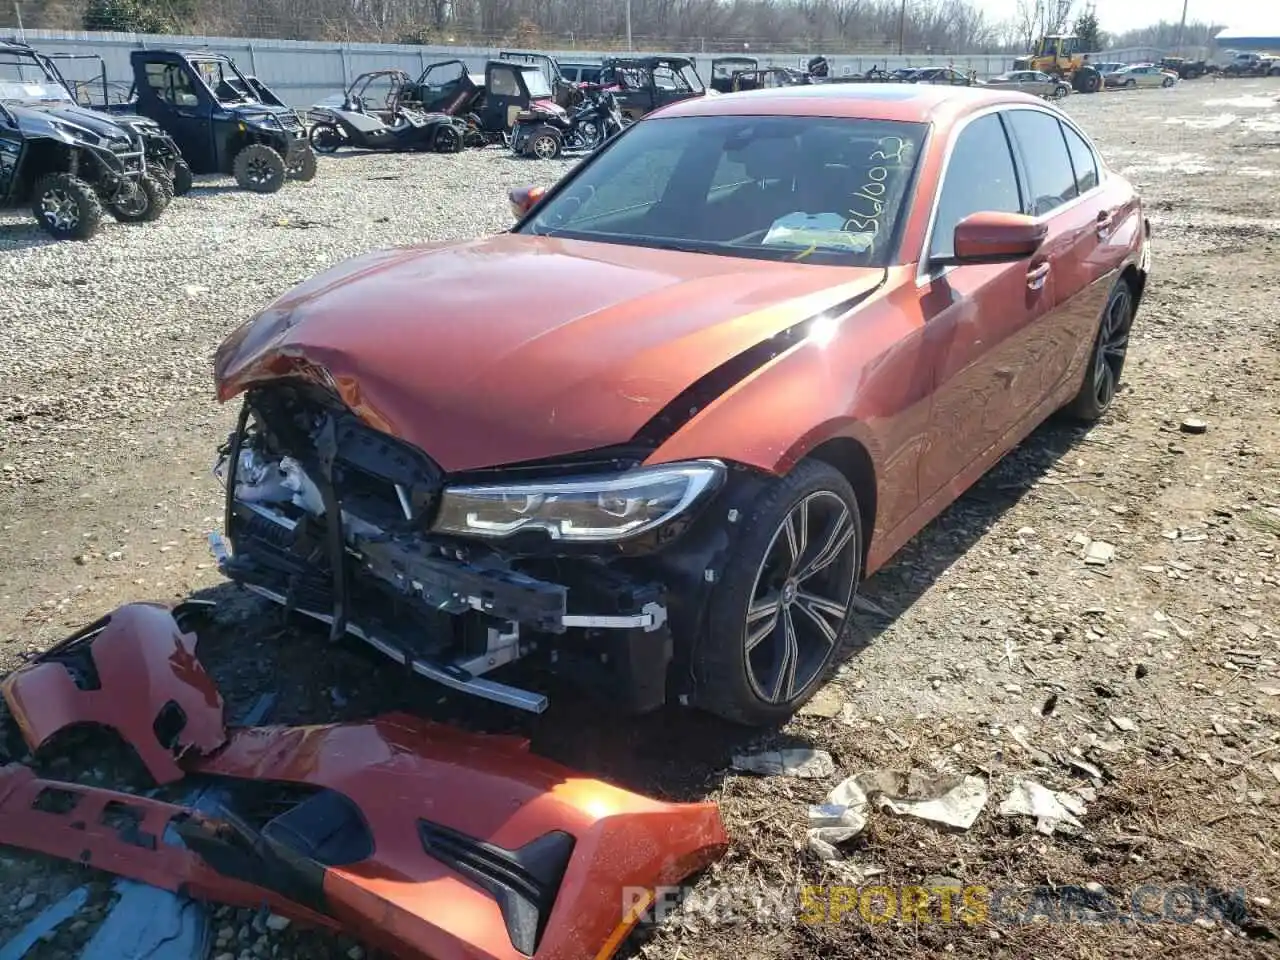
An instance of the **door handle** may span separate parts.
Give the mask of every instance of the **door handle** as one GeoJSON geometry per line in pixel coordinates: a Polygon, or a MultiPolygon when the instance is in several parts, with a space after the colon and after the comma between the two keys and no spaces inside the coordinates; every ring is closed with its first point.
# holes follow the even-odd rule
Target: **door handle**
{"type": "Polygon", "coordinates": [[[1029,288],[1033,290],[1038,290],[1042,288],[1051,271],[1051,264],[1047,261],[1045,261],[1027,271],[1027,283],[1029,288]]]}
{"type": "Polygon", "coordinates": [[[1096,226],[1097,231],[1101,234],[1108,232],[1114,226],[1114,216],[1112,211],[1101,211],[1097,217],[1096,226]]]}

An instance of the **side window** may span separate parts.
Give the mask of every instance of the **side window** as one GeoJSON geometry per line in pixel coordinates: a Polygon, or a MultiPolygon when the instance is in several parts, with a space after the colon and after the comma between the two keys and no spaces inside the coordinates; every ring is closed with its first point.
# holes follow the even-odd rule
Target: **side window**
{"type": "Polygon", "coordinates": [[[929,250],[929,258],[950,257],[954,252],[953,242],[955,226],[972,213],[987,212],[1021,213],[1022,203],[1010,147],[999,114],[988,114],[970,123],[961,131],[953,149],[942,187],[929,250]]]}
{"type": "Polygon", "coordinates": [[[495,96],[519,96],[521,92],[514,70],[504,69],[495,69],[491,72],[489,84],[489,93],[495,96]]]}
{"type": "Polygon", "coordinates": [[[1063,124],[1062,128],[1067,141],[1070,157],[1075,174],[1077,187],[1081,195],[1099,185],[1100,180],[1096,155],[1083,138],[1069,125],[1063,124]]]}
{"type": "Polygon", "coordinates": [[[175,64],[164,62],[146,63],[144,69],[148,85],[158,98],[176,106],[196,106],[199,101],[190,77],[183,68],[175,64]]]}
{"type": "Polygon", "coordinates": [[[1053,115],[1036,110],[1012,110],[1004,115],[1019,149],[1030,181],[1030,213],[1035,216],[1043,216],[1078,196],[1075,174],[1060,123],[1053,115]]]}

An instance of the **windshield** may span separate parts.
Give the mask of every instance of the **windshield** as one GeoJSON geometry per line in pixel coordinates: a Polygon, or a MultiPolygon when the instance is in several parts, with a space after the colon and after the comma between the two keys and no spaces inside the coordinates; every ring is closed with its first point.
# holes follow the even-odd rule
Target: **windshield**
{"type": "Polygon", "coordinates": [[[769,260],[788,260],[831,265],[882,266],[892,257],[893,238],[927,127],[921,124],[843,118],[714,116],[644,120],[600,152],[516,230],[522,233],[769,260]]]}
{"type": "Polygon", "coordinates": [[[260,102],[253,88],[245,77],[230,62],[219,60],[191,60],[192,66],[197,72],[221,105],[226,106],[260,102]]]}
{"type": "Polygon", "coordinates": [[[553,92],[545,75],[538,69],[523,70],[524,78],[530,97],[534,99],[553,97],[553,92]]]}
{"type": "Polygon", "coordinates": [[[70,94],[35,58],[0,54],[0,100],[14,102],[38,102],[42,101],[73,102],[70,94]]]}

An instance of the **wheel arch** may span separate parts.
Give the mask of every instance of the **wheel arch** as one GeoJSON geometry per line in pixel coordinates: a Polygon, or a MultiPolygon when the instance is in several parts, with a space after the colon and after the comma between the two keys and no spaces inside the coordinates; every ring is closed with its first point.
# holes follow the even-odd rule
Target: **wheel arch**
{"type": "Polygon", "coordinates": [[[1147,277],[1135,264],[1130,264],[1121,272],[1121,280],[1127,283],[1130,288],[1134,302],[1134,311],[1136,312],[1141,303],[1144,294],[1147,277]]]}
{"type": "Polygon", "coordinates": [[[857,499],[862,530],[861,561],[864,571],[875,526],[878,501],[878,488],[874,461],[868,449],[860,441],[849,436],[837,436],[826,440],[811,449],[802,459],[819,460],[837,469],[850,483],[857,499]]]}

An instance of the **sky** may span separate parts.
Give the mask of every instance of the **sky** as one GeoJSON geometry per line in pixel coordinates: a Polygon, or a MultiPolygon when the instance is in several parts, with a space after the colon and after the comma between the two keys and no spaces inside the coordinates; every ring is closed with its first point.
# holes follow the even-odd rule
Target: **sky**
{"type": "MultiPolygon", "coordinates": [[[[1116,33],[1147,26],[1160,21],[1178,22],[1182,14],[1182,0],[1094,0],[1100,27],[1105,32],[1116,33]]],[[[1246,28],[1261,21],[1274,29],[1280,24],[1280,13],[1267,10],[1276,0],[1188,0],[1187,20],[1191,22],[1198,20],[1246,28]]],[[[997,22],[1016,18],[1017,0],[976,0],[977,5],[985,11],[990,19],[997,22]]],[[[1072,7],[1082,11],[1087,0],[1076,0],[1072,7]]]]}

